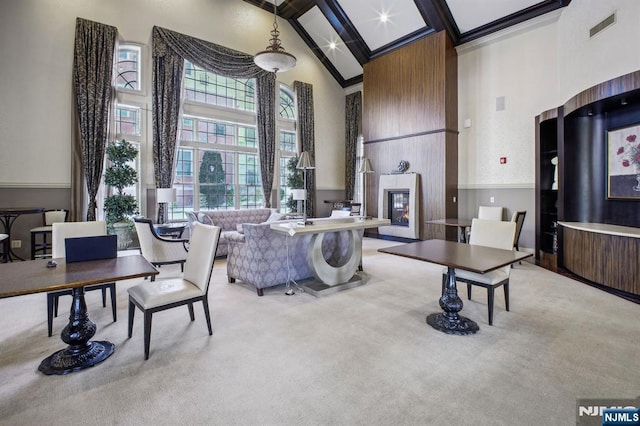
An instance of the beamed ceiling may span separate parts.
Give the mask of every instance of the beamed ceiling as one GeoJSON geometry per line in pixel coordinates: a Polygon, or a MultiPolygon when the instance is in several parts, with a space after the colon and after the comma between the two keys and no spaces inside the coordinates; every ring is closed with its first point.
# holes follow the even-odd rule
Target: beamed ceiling
{"type": "MultiPolygon", "coordinates": [[[[279,19],[286,19],[343,88],[362,81],[363,65],[372,59],[427,35],[444,30],[448,33],[455,46],[460,45],[568,5],[572,0],[344,0],[276,0],[279,19]],[[382,13],[386,16],[386,23],[379,20],[382,13]]],[[[265,0],[243,0],[253,5],[273,13],[273,2],[265,0]]]]}

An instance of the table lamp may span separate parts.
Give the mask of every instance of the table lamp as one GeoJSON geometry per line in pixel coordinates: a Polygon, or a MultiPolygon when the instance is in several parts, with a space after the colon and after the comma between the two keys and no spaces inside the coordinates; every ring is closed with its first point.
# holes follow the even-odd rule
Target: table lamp
{"type": "Polygon", "coordinates": [[[299,214],[302,210],[302,203],[306,198],[306,190],[304,189],[293,189],[292,192],[292,196],[293,200],[297,201],[296,208],[297,213],[299,214]]]}
{"type": "MultiPolygon", "coordinates": [[[[304,188],[306,192],[307,186],[307,170],[311,169],[315,169],[310,155],[307,151],[303,151],[301,154],[298,162],[296,168],[303,171],[304,188]]],[[[307,204],[308,194],[305,193],[305,197],[303,201],[303,224],[308,224],[307,217],[307,204]]]]}
{"type": "Polygon", "coordinates": [[[157,188],[156,191],[157,200],[156,200],[158,204],[165,203],[165,208],[162,217],[159,208],[158,217],[158,223],[168,223],[168,203],[172,203],[176,201],[177,197],[177,192],[175,188],[157,188]]]}

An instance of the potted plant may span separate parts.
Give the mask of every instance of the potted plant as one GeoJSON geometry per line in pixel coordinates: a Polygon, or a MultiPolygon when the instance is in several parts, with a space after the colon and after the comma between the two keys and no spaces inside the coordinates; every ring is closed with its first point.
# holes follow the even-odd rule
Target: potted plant
{"type": "Polygon", "coordinates": [[[124,193],[124,189],[137,183],[138,179],[136,170],[128,164],[136,158],[138,154],[136,147],[123,139],[120,141],[110,142],[105,150],[110,164],[105,171],[105,184],[112,188],[115,188],[115,192],[106,197],[104,205],[108,233],[118,235],[118,250],[128,249],[133,240],[132,233],[133,225],[131,217],[139,212],[135,196],[124,193]]]}

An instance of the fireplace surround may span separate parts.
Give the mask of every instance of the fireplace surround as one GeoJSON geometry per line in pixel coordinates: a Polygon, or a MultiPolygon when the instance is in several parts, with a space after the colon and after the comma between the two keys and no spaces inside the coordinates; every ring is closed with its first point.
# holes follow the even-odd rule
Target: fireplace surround
{"type": "Polygon", "coordinates": [[[419,194],[418,190],[419,174],[415,173],[393,173],[380,175],[378,198],[378,217],[391,220],[391,226],[385,226],[379,227],[379,234],[414,239],[419,239],[419,228],[418,224],[419,214],[419,194]]]}

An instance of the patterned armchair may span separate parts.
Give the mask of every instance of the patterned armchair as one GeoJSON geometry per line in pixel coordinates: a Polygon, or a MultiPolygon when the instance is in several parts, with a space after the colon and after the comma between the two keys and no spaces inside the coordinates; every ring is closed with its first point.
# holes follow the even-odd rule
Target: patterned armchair
{"type": "MultiPolygon", "coordinates": [[[[311,235],[299,235],[290,237],[270,229],[270,223],[254,224],[244,223],[242,227],[243,232],[230,232],[227,236],[228,247],[227,266],[228,281],[232,283],[238,280],[255,286],[258,295],[262,297],[264,288],[284,284],[289,280],[301,280],[313,277],[313,273],[308,264],[307,257],[311,239],[311,235]]],[[[349,236],[346,232],[326,234],[323,241],[323,254],[329,264],[337,265],[346,254],[348,250],[349,236]]]]}

